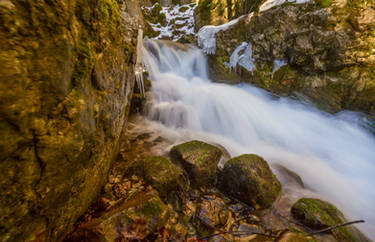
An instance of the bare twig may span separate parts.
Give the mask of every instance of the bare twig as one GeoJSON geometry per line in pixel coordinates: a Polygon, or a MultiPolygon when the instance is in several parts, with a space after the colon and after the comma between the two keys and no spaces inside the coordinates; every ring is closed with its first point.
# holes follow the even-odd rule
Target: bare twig
{"type": "Polygon", "coordinates": [[[337,228],[353,224],[358,223],[363,223],[366,221],[362,220],[355,220],[357,221],[353,221],[340,224],[328,227],[328,228],[323,229],[316,231],[310,233],[305,235],[306,236],[310,236],[315,234],[322,233],[328,231],[330,231],[337,228]]]}
{"type": "Polygon", "coordinates": [[[220,230],[222,231],[216,233],[201,237],[197,238],[194,240],[192,241],[198,241],[202,239],[207,239],[218,235],[225,234],[229,234],[233,236],[250,235],[260,235],[273,238],[277,238],[276,236],[264,233],[259,232],[245,231],[240,231],[234,232],[228,231],[224,231],[220,230]]]}

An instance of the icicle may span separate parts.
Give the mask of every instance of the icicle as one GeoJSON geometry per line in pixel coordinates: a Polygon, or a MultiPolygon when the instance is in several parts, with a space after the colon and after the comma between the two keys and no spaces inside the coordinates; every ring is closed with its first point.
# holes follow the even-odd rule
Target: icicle
{"type": "Polygon", "coordinates": [[[252,57],[252,47],[251,43],[248,43],[244,42],[235,49],[230,58],[230,63],[225,63],[230,69],[234,69],[237,65],[238,64],[243,67],[249,71],[253,71],[255,68],[254,60],[252,57]],[[239,52],[243,51],[244,49],[244,53],[241,55],[239,55],[239,52]]]}
{"type": "Polygon", "coordinates": [[[226,30],[237,23],[241,18],[245,17],[245,15],[243,15],[227,23],[218,26],[208,25],[204,26],[199,30],[197,34],[198,38],[198,46],[203,49],[203,52],[209,55],[211,55],[215,54],[216,50],[216,43],[215,34],[220,31],[224,31],[226,30]]]}
{"type": "Polygon", "coordinates": [[[140,91],[141,96],[144,97],[145,92],[144,85],[143,75],[144,69],[142,54],[143,40],[143,32],[142,28],[139,28],[138,33],[137,45],[136,54],[137,54],[136,63],[134,68],[137,85],[140,91]]]}

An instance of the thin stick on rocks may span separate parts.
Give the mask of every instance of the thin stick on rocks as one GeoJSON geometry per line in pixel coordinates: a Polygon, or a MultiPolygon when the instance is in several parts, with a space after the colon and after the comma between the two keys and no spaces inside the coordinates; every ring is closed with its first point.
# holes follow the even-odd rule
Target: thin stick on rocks
{"type": "Polygon", "coordinates": [[[353,221],[340,224],[328,227],[328,228],[323,229],[316,231],[310,233],[305,235],[306,236],[310,236],[316,234],[325,232],[330,231],[337,228],[353,224],[358,223],[363,223],[366,221],[362,220],[355,220],[357,221],[353,221]]]}

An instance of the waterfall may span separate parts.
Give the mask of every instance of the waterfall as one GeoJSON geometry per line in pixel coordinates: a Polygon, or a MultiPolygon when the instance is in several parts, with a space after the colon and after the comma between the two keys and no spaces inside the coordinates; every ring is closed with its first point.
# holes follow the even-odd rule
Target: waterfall
{"type": "Polygon", "coordinates": [[[136,82],[138,87],[140,91],[141,96],[144,97],[144,93],[145,93],[143,76],[144,68],[142,51],[143,45],[143,32],[142,28],[139,28],[138,33],[137,41],[136,54],[137,54],[135,67],[134,67],[136,82]]]}
{"type": "Polygon", "coordinates": [[[186,51],[167,45],[162,42],[147,40],[143,51],[144,61],[152,82],[153,98],[148,110],[148,118],[154,122],[161,132],[178,142],[193,139],[198,139],[220,144],[228,149],[232,156],[248,153],[254,153],[262,156],[271,164],[280,164],[300,174],[307,188],[319,194],[321,198],[332,202],[342,210],[348,219],[366,219],[366,224],[357,226],[369,236],[375,238],[375,202],[375,138],[358,123],[349,120],[361,120],[358,114],[347,112],[336,115],[329,114],[287,98],[276,98],[263,90],[247,84],[233,86],[209,81],[206,58],[202,51],[192,47],[186,51]]]}

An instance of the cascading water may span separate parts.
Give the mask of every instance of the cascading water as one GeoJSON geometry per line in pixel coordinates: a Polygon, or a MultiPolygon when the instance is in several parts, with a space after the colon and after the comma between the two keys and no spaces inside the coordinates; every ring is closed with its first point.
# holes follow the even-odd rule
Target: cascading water
{"type": "Polygon", "coordinates": [[[264,91],[249,85],[241,85],[233,86],[211,82],[208,78],[206,59],[200,50],[193,47],[186,51],[176,49],[162,42],[145,40],[144,62],[152,80],[153,99],[148,112],[149,118],[162,124],[163,130],[175,137],[176,142],[192,139],[201,139],[221,144],[228,149],[232,156],[247,153],[259,154],[272,164],[281,164],[296,172],[301,176],[308,188],[314,191],[341,208],[349,219],[366,219],[366,224],[359,226],[369,237],[375,238],[375,233],[372,229],[375,225],[375,178],[375,138],[358,124],[348,121],[346,117],[357,118],[356,114],[331,115],[287,98],[276,98],[264,91]]]}

